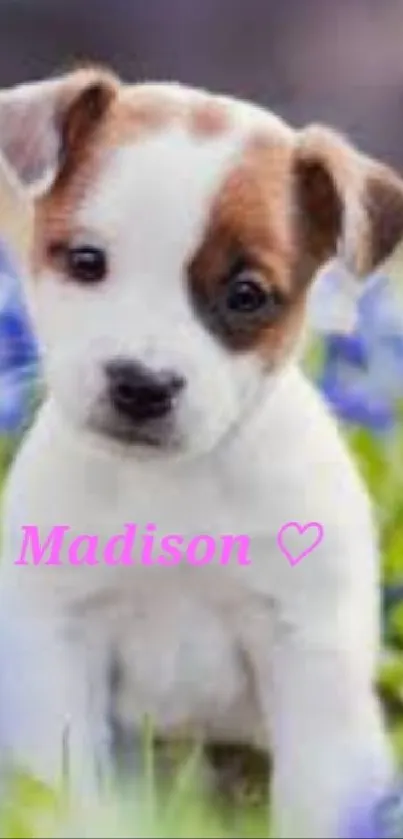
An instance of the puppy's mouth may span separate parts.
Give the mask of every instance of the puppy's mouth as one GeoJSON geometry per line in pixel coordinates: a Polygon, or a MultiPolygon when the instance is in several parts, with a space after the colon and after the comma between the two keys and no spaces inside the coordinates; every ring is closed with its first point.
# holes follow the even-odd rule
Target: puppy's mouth
{"type": "Polygon", "coordinates": [[[93,417],[87,424],[87,429],[98,436],[127,447],[141,447],[151,449],[173,450],[181,447],[181,437],[174,421],[170,419],[149,421],[141,424],[130,423],[117,416],[106,416],[104,417],[93,417]]]}

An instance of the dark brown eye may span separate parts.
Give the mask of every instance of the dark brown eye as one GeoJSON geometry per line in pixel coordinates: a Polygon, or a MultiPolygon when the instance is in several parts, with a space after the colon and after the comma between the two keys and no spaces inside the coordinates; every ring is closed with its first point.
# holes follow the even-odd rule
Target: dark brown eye
{"type": "Polygon", "coordinates": [[[267,291],[252,277],[245,273],[245,276],[241,276],[230,282],[227,292],[226,304],[229,309],[236,312],[248,314],[253,313],[265,306],[267,299],[267,291]]]}
{"type": "Polygon", "coordinates": [[[253,320],[262,318],[269,320],[277,315],[282,307],[283,301],[278,291],[268,287],[257,271],[244,269],[231,278],[226,287],[224,301],[224,305],[229,317],[239,320],[253,320]]]}
{"type": "Polygon", "coordinates": [[[107,259],[106,254],[102,249],[91,246],[82,246],[68,249],[66,253],[66,269],[70,277],[75,280],[84,283],[97,283],[103,280],[107,273],[107,259]]]}

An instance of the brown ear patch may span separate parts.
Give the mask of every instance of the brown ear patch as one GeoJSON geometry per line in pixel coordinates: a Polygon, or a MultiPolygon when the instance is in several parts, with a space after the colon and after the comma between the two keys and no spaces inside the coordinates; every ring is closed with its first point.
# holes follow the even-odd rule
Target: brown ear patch
{"type": "Polygon", "coordinates": [[[298,225],[301,238],[301,248],[316,268],[336,253],[339,243],[342,254],[355,274],[363,277],[372,271],[390,255],[403,235],[403,182],[391,169],[364,155],[339,134],[323,126],[313,125],[300,132],[295,161],[296,205],[300,208],[298,225]]]}
{"type": "Polygon", "coordinates": [[[308,280],[315,269],[334,254],[341,231],[343,220],[343,204],[334,182],[332,176],[320,160],[297,160],[294,170],[297,237],[298,242],[297,246],[302,264],[297,269],[302,281],[306,272],[308,280]]]}
{"type": "Polygon", "coordinates": [[[375,165],[373,173],[368,176],[365,191],[365,205],[369,223],[369,269],[385,261],[391,254],[403,236],[403,183],[394,172],[387,167],[375,165]]]}
{"type": "Polygon", "coordinates": [[[71,82],[67,85],[59,104],[60,145],[60,167],[58,180],[68,177],[72,168],[76,166],[82,154],[83,148],[104,117],[111,103],[117,94],[119,82],[115,76],[107,71],[83,70],[76,73],[71,77],[71,82]]]}

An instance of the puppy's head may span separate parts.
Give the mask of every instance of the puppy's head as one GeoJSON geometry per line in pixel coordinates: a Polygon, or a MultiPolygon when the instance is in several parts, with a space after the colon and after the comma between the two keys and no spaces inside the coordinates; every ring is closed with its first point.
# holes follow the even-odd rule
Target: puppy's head
{"type": "Polygon", "coordinates": [[[52,81],[28,84],[0,93],[0,148],[35,200],[35,218],[32,260],[31,303],[45,357],[49,387],[66,418],[83,430],[133,445],[197,452],[210,449],[239,422],[269,380],[274,383],[298,346],[309,284],[318,268],[338,251],[359,278],[387,258],[403,234],[403,185],[393,171],[365,157],[332,131],[316,125],[297,132],[268,112],[251,105],[170,84],[128,86],[106,71],[88,68],[52,81]]]}

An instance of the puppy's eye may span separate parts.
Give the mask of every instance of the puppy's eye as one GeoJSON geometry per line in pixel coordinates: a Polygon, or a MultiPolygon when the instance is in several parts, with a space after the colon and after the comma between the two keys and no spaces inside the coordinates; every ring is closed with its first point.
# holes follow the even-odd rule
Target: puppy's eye
{"type": "Polygon", "coordinates": [[[75,280],[84,283],[96,283],[102,281],[105,277],[107,273],[107,260],[106,253],[101,249],[97,247],[84,245],[84,246],[69,248],[66,253],[66,269],[70,277],[75,280]]]}
{"type": "Polygon", "coordinates": [[[266,291],[253,275],[246,273],[238,277],[230,283],[227,293],[226,303],[228,308],[239,313],[244,313],[246,314],[255,312],[265,305],[267,297],[266,291]]]}
{"type": "Polygon", "coordinates": [[[226,287],[225,302],[225,307],[229,313],[238,318],[254,318],[257,316],[264,316],[265,319],[273,317],[278,313],[283,304],[282,298],[277,290],[268,288],[263,279],[256,271],[245,269],[232,277],[226,287]]]}

